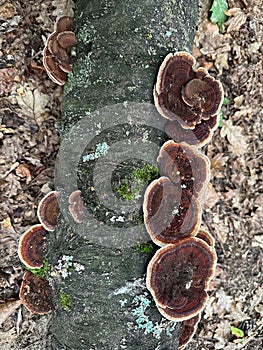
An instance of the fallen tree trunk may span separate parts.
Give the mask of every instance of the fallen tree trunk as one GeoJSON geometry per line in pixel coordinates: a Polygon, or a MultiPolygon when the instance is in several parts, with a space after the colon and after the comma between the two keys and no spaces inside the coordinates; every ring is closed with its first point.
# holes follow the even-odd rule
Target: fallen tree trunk
{"type": "Polygon", "coordinates": [[[49,260],[56,275],[52,282],[54,287],[54,309],[50,322],[49,349],[109,349],[151,350],[156,349],[177,349],[179,325],[162,319],[145,285],[145,276],[148,262],[156,250],[146,241],[150,240],[142,221],[142,198],[146,183],[137,182],[135,188],[128,188],[131,184],[135,169],[142,169],[148,163],[154,164],[160,145],[167,139],[162,129],[165,122],[154,109],[152,94],[158,68],[167,53],[182,50],[191,51],[198,14],[198,1],[152,1],[93,1],[79,0],[76,5],[75,20],[75,31],[78,41],[76,57],[73,62],[74,74],[70,77],[65,89],[64,100],[63,123],[61,127],[62,143],[57,166],[55,184],[61,195],[61,207],[62,213],[55,235],[50,234],[49,251],[49,260]],[[75,223],[69,212],[68,195],[78,188],[88,209],[81,223],[75,223]],[[135,193],[136,198],[126,197],[135,193]]]}

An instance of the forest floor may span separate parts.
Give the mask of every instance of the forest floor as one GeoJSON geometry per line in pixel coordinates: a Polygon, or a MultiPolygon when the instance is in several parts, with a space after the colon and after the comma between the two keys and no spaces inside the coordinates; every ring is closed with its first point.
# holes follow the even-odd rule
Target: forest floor
{"type": "MultiPolygon", "coordinates": [[[[224,349],[229,350],[241,349],[252,350],[263,350],[263,250],[262,135],[263,78],[262,63],[263,46],[262,0],[229,0],[228,19],[221,34],[217,26],[209,21],[211,2],[204,0],[193,51],[199,65],[208,69],[211,74],[221,80],[227,101],[222,108],[222,124],[215,133],[212,142],[203,149],[210,159],[212,176],[204,208],[203,223],[215,238],[218,257],[216,276],[210,286],[210,299],[204,311],[195,336],[185,349],[192,350],[224,349]],[[231,331],[231,325],[239,330],[231,331]]],[[[36,212],[39,200],[53,188],[54,169],[59,145],[59,136],[57,130],[60,120],[63,89],[50,81],[45,72],[42,62],[42,52],[45,40],[52,31],[57,15],[71,13],[73,1],[44,0],[40,1],[26,0],[0,2],[0,169],[0,189],[1,193],[0,214],[1,227],[0,236],[0,350],[25,349],[39,350],[37,343],[43,336],[41,332],[48,320],[48,316],[31,315],[17,300],[24,270],[17,255],[17,247],[20,235],[33,224],[38,223],[36,212]],[[63,12],[66,5],[68,13],[63,12]]]]}

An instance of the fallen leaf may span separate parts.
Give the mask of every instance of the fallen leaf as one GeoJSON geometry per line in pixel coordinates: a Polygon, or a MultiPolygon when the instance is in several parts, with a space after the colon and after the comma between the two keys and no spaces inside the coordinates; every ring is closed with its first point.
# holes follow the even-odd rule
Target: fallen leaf
{"type": "Polygon", "coordinates": [[[19,165],[16,169],[16,175],[17,175],[22,178],[26,177],[26,182],[27,184],[31,182],[32,178],[32,176],[29,166],[27,164],[23,164],[23,163],[19,165]]]}
{"type": "Polygon", "coordinates": [[[13,5],[9,2],[4,2],[3,5],[0,6],[0,18],[2,21],[6,21],[6,20],[11,18],[13,17],[15,13],[15,9],[13,5]]]}
{"type": "Polygon", "coordinates": [[[206,189],[204,196],[204,201],[203,199],[204,207],[205,209],[209,209],[213,208],[216,203],[217,203],[219,199],[219,195],[218,194],[214,188],[212,184],[213,183],[209,183],[206,189]]]}
{"type": "Polygon", "coordinates": [[[224,24],[229,27],[227,27],[227,33],[229,33],[233,31],[238,31],[243,24],[245,24],[247,17],[247,15],[239,8],[232,8],[226,11],[225,12],[226,15],[232,17],[224,24]]]}
{"type": "Polygon", "coordinates": [[[0,325],[18,308],[21,304],[21,300],[11,300],[13,301],[8,301],[4,303],[0,304],[0,325]]]}
{"type": "Polygon", "coordinates": [[[246,138],[247,137],[242,134],[242,128],[239,126],[234,126],[230,120],[226,120],[221,130],[220,134],[221,138],[226,136],[228,140],[232,147],[232,150],[233,154],[238,155],[242,155],[247,152],[247,142],[246,138]]]}
{"type": "Polygon", "coordinates": [[[49,97],[48,95],[41,92],[37,89],[32,90],[29,88],[25,88],[27,89],[17,91],[18,93],[17,97],[17,101],[22,111],[25,115],[29,115],[35,118],[36,120],[38,116],[39,116],[45,112],[45,108],[46,106],[49,101],[49,97]]]}

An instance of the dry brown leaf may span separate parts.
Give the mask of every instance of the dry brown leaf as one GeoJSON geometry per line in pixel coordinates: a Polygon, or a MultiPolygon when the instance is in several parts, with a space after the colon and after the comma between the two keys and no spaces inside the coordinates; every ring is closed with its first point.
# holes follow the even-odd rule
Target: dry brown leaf
{"type": "Polygon", "coordinates": [[[223,172],[225,168],[225,165],[229,158],[228,156],[224,156],[224,154],[222,153],[217,153],[211,160],[211,178],[224,178],[225,176],[225,174],[223,172]]]}
{"type": "Polygon", "coordinates": [[[234,126],[230,120],[226,120],[224,123],[220,133],[221,137],[225,137],[226,136],[228,140],[232,147],[232,150],[233,154],[238,155],[242,155],[247,152],[247,142],[246,138],[247,137],[242,134],[242,128],[239,126],[234,126]]]}
{"type": "Polygon", "coordinates": [[[232,17],[224,24],[229,27],[227,27],[227,33],[229,33],[233,31],[238,31],[243,24],[245,24],[247,17],[247,15],[239,8],[232,8],[226,11],[225,10],[225,14],[230,17],[232,17]]]}
{"type": "Polygon", "coordinates": [[[3,5],[0,6],[0,19],[3,21],[5,21],[13,17],[15,13],[15,9],[13,5],[9,2],[4,2],[3,5]]]}
{"type": "Polygon", "coordinates": [[[3,68],[1,69],[0,70],[0,96],[6,95],[11,91],[15,77],[18,75],[18,70],[15,68],[3,68]]]}
{"type": "Polygon", "coordinates": [[[68,0],[61,2],[61,0],[53,0],[52,2],[52,6],[56,8],[52,13],[52,15],[56,17],[67,16],[73,17],[74,15],[74,9],[75,5],[73,1],[74,0],[68,0]]]}
{"type": "Polygon", "coordinates": [[[204,201],[203,199],[204,207],[205,209],[209,209],[213,208],[216,203],[217,203],[219,199],[219,195],[218,194],[211,183],[209,183],[206,189],[206,191],[204,195],[204,201]]]}
{"type": "Polygon", "coordinates": [[[32,116],[36,119],[47,110],[45,108],[49,100],[50,96],[41,92],[37,89],[31,90],[31,89],[27,87],[27,88],[18,90],[17,101],[19,105],[22,110],[23,114],[32,116]]]}
{"type": "Polygon", "coordinates": [[[21,300],[11,300],[13,301],[8,301],[4,303],[0,304],[0,325],[18,308],[21,304],[21,300]]]}
{"type": "Polygon", "coordinates": [[[26,177],[26,182],[27,184],[31,182],[32,178],[32,176],[29,166],[26,164],[20,164],[16,169],[16,175],[17,175],[22,178],[26,177]]]}

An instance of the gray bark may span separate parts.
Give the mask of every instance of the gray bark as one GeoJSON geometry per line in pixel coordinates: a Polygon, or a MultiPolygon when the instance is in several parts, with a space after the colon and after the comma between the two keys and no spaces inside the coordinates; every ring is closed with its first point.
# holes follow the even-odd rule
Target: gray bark
{"type": "MultiPolygon", "coordinates": [[[[73,62],[74,71],[65,88],[63,114],[63,123],[61,127],[62,143],[59,157],[55,184],[61,193],[62,213],[56,232],[50,235],[49,246],[49,260],[54,270],[63,255],[72,256],[74,261],[84,266],[85,270],[81,273],[75,270],[66,278],[53,278],[53,302],[54,306],[49,325],[50,340],[49,349],[97,349],[102,350],[127,349],[132,350],[177,349],[179,325],[174,325],[162,319],[145,285],[145,279],[147,264],[157,248],[148,253],[142,253],[136,247],[137,243],[150,241],[141,219],[141,199],[134,203],[134,212],[130,210],[124,222],[107,219],[106,208],[115,218],[122,215],[117,209],[107,208],[101,204],[97,189],[98,184],[104,193],[103,200],[108,200],[107,174],[101,170],[96,173],[95,165],[97,160],[83,164],[81,161],[83,154],[89,154],[97,144],[106,141],[113,149],[115,143],[121,140],[128,148],[140,141],[147,135],[146,139],[157,145],[153,152],[145,146],[139,157],[135,155],[130,161],[122,161],[120,170],[115,172],[114,158],[108,158],[107,171],[111,171],[120,180],[122,176],[128,176],[132,169],[145,162],[154,162],[159,147],[166,138],[162,130],[164,121],[150,104],[153,102],[152,93],[159,65],[167,53],[182,50],[191,52],[198,13],[198,1],[180,0],[95,1],[79,0],[76,5],[75,20],[75,30],[78,41],[76,56],[73,62]],[[82,224],[74,224],[68,212],[67,196],[75,188],[81,189],[84,200],[89,206],[86,221],[82,224]],[[138,313],[142,302],[136,300],[136,296],[151,301],[150,305],[144,313],[148,317],[147,322],[152,322],[156,329],[161,329],[160,339],[150,329],[139,328],[138,313]],[[61,307],[60,296],[62,292],[70,295],[71,301],[70,312],[61,307]],[[135,134],[136,143],[131,142],[122,135],[135,134]],[[142,114],[144,119],[138,121],[138,114],[142,114]],[[76,166],[81,170],[72,175],[76,166]],[[107,109],[100,109],[110,105],[107,119],[107,109]],[[98,122],[101,126],[96,129],[98,122]]],[[[145,188],[141,188],[141,196],[145,188]]],[[[120,161],[116,158],[116,164],[120,161]]]]}

